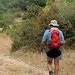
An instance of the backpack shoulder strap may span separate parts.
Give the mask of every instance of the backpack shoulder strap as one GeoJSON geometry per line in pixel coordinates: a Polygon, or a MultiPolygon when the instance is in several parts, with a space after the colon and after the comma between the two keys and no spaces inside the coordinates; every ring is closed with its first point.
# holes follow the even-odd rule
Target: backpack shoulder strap
{"type": "Polygon", "coordinates": [[[60,32],[59,30],[59,35],[61,41],[61,37],[60,32]]]}
{"type": "Polygon", "coordinates": [[[51,39],[51,29],[49,29],[50,37],[51,39]]]}

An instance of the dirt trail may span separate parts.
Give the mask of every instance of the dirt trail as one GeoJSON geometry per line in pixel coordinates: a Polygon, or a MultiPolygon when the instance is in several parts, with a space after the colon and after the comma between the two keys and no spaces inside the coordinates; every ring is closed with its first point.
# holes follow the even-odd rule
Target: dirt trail
{"type": "MultiPolygon", "coordinates": [[[[0,75],[41,75],[40,72],[41,74],[41,69],[38,69],[31,65],[29,65],[29,64],[24,62],[20,60],[14,59],[13,57],[9,56],[9,50],[11,47],[11,42],[10,38],[5,35],[1,35],[0,33],[0,75]]],[[[44,75],[49,75],[47,73],[49,72],[45,71],[44,70],[44,75]]]]}
{"type": "Polygon", "coordinates": [[[34,68],[36,67],[29,66],[31,65],[24,63],[26,62],[20,61],[16,60],[18,59],[13,59],[12,57],[4,55],[5,54],[0,54],[0,62],[1,60],[0,65],[0,75],[30,75],[32,74],[28,74],[25,72],[33,73],[37,73],[37,75],[39,71],[40,73],[40,70],[36,69],[34,68]]]}

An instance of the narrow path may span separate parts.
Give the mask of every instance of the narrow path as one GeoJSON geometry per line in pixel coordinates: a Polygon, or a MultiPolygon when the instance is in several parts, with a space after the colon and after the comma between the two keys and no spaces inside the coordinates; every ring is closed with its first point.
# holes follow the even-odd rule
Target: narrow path
{"type": "MultiPolygon", "coordinates": [[[[35,75],[35,74],[37,75],[41,75],[41,70],[36,68],[31,65],[25,63],[25,62],[15,59],[10,56],[7,56],[1,53],[0,54],[0,75],[35,75]]],[[[46,71],[45,70],[43,75],[48,75],[48,72],[46,71]]]]}
{"type": "Polygon", "coordinates": [[[3,54],[0,54],[0,75],[22,75],[26,75],[26,71],[27,72],[33,73],[40,72],[38,69],[34,69],[36,68],[29,65],[22,61],[17,61],[19,60],[14,59],[10,56],[7,56],[3,54]],[[16,74],[16,73],[17,73],[18,74],[16,74]]]}

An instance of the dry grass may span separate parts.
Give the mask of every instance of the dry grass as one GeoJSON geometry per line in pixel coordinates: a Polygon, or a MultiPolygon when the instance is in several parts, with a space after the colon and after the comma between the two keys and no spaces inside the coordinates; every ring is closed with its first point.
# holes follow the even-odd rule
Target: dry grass
{"type": "Polygon", "coordinates": [[[1,62],[0,60],[0,66],[4,65],[3,64],[2,60],[1,62]]]}
{"type": "Polygon", "coordinates": [[[0,34],[0,53],[4,53],[9,54],[11,52],[9,51],[11,47],[11,41],[9,37],[8,35],[7,37],[7,35],[3,33],[4,34],[0,34]]]}
{"type": "MultiPolygon", "coordinates": [[[[67,50],[69,51],[65,51],[65,53],[63,55],[63,60],[61,60],[60,63],[60,70],[59,75],[62,75],[62,61],[63,61],[64,71],[64,75],[75,75],[75,51],[73,50],[67,50]]],[[[41,69],[41,57],[40,53],[31,53],[33,52],[25,53],[21,52],[23,51],[19,51],[15,53],[13,53],[13,56],[18,58],[27,63],[39,69],[41,69]]],[[[43,65],[45,71],[47,71],[47,62],[45,53],[43,53],[43,63],[44,67],[43,65]]],[[[54,65],[53,66],[54,68],[54,65]]]]}

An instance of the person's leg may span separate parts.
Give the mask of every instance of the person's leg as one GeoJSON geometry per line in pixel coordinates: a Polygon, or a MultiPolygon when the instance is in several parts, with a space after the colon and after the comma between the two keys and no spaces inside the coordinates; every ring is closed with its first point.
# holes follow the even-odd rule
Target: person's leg
{"type": "Polygon", "coordinates": [[[52,66],[52,64],[53,58],[51,58],[47,56],[47,67],[49,71],[49,75],[53,75],[52,66]]]}
{"type": "MultiPolygon", "coordinates": [[[[61,55],[56,58],[54,58],[54,64],[55,68],[54,71],[55,75],[58,75],[59,69],[59,61],[62,60],[62,52],[61,55]]],[[[61,53],[62,51],[62,49],[60,48],[61,53]]]]}
{"type": "Polygon", "coordinates": [[[47,61],[47,66],[49,71],[52,70],[52,61],[47,61]]]}
{"type": "Polygon", "coordinates": [[[55,67],[54,71],[55,75],[58,75],[59,69],[59,61],[54,61],[54,65],[55,67]]]}
{"type": "Polygon", "coordinates": [[[52,70],[52,64],[53,58],[48,57],[46,53],[47,61],[47,67],[49,71],[52,70]]]}
{"type": "Polygon", "coordinates": [[[52,61],[50,60],[51,61],[47,61],[47,66],[49,71],[49,75],[53,75],[52,66],[52,61]]]}

